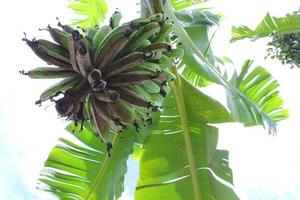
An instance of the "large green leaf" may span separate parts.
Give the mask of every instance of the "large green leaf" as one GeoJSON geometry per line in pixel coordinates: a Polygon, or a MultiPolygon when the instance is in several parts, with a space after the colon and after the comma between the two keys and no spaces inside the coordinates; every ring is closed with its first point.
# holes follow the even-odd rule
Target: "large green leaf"
{"type": "Polygon", "coordinates": [[[194,200],[205,199],[231,200],[238,199],[232,188],[232,172],[228,165],[228,152],[224,150],[217,150],[218,132],[217,128],[206,123],[217,123],[231,121],[231,116],[222,105],[209,97],[203,94],[181,77],[180,80],[176,80],[171,91],[163,103],[163,110],[158,127],[145,142],[140,162],[140,175],[135,194],[135,200],[142,200],[164,199],[173,200],[192,199],[194,200]]]}
{"type": "Polygon", "coordinates": [[[278,90],[279,84],[271,75],[267,70],[259,66],[250,71],[249,70],[253,61],[246,60],[239,75],[234,75],[230,82],[232,86],[236,88],[240,93],[229,91],[227,92],[228,104],[236,121],[239,121],[245,123],[245,125],[250,126],[258,124],[262,124],[272,133],[276,133],[276,123],[281,120],[288,118],[288,111],[282,108],[283,102],[279,94],[278,90]]]}
{"type": "Polygon", "coordinates": [[[111,158],[107,154],[106,145],[99,140],[92,132],[85,128],[81,132],[77,129],[73,132],[71,131],[75,129],[73,123],[66,128],[78,139],[71,140],[69,139],[60,138],[58,143],[52,150],[41,172],[39,180],[39,189],[47,191],[65,200],[70,199],[95,200],[110,200],[117,199],[122,193],[124,188],[123,183],[125,174],[127,169],[126,165],[126,161],[129,155],[132,151],[133,144],[135,140],[135,131],[131,128],[119,135],[115,135],[112,142],[113,146],[111,158]]]}
{"type": "Polygon", "coordinates": [[[72,0],[74,1],[67,6],[72,9],[77,14],[81,15],[81,19],[75,19],[73,20],[73,24],[75,24],[83,28],[89,27],[93,27],[97,25],[105,19],[105,15],[107,14],[108,10],[108,6],[105,0],[72,0]]]}
{"type": "MultiPolygon", "coordinates": [[[[242,90],[238,87],[235,87],[229,80],[228,82],[226,74],[222,74],[220,70],[207,59],[199,49],[192,39],[190,38],[188,34],[181,25],[175,15],[172,6],[168,0],[166,2],[166,8],[165,12],[174,23],[175,24],[174,28],[176,33],[180,39],[185,45],[189,47],[189,51],[184,53],[191,54],[197,62],[194,66],[196,67],[194,71],[200,75],[213,82],[224,86],[226,90],[228,95],[231,96],[235,103],[240,102],[240,108],[244,107],[248,112],[244,114],[251,115],[247,118],[241,117],[237,119],[236,115],[237,110],[233,109],[237,106],[229,106],[233,115],[234,115],[236,120],[243,123],[247,125],[263,125],[270,132],[276,131],[274,126],[278,120],[285,118],[275,118],[272,120],[273,116],[272,112],[262,112],[263,107],[259,105],[245,94],[246,90],[242,90]],[[256,120],[257,113],[264,113],[262,120],[256,120]],[[271,121],[273,123],[267,123],[271,121]],[[252,122],[249,121],[252,119],[252,122]]],[[[275,104],[274,106],[272,102],[267,103],[271,99],[267,98],[269,99],[265,99],[267,105],[271,105],[273,110],[279,109],[281,105],[275,104]]],[[[229,99],[228,104],[232,104],[231,99],[229,99]]]]}
{"type": "Polygon", "coordinates": [[[248,38],[255,40],[260,38],[269,36],[272,34],[283,34],[288,33],[299,32],[300,30],[300,14],[298,13],[289,14],[284,17],[279,17],[281,18],[271,16],[268,12],[267,14],[264,18],[254,30],[246,26],[235,27],[234,25],[232,28],[232,37],[230,41],[233,42],[241,39],[248,38]]]}

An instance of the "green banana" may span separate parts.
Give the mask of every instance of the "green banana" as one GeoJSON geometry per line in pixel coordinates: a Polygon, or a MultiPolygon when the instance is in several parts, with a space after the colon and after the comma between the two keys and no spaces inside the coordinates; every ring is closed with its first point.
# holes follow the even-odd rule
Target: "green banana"
{"type": "Polygon", "coordinates": [[[39,48],[48,55],[49,55],[55,58],[64,62],[69,63],[70,61],[70,56],[68,51],[66,50],[61,46],[51,42],[47,40],[42,39],[38,39],[40,40],[37,40],[38,44],[38,48],[39,48]]]}
{"type": "Polygon", "coordinates": [[[71,33],[75,30],[69,25],[64,25],[60,23],[62,22],[58,22],[58,24],[57,25],[62,28],[62,30],[66,32],[66,33],[73,34],[71,33]]]}
{"type": "Polygon", "coordinates": [[[151,55],[148,56],[144,53],[140,52],[136,52],[124,57],[116,62],[110,65],[109,65],[103,69],[104,79],[115,75],[130,69],[131,68],[135,67],[135,66],[144,62],[151,58],[151,55]]]}
{"type": "Polygon", "coordinates": [[[158,71],[150,77],[152,81],[158,81],[161,85],[165,85],[167,81],[166,78],[166,76],[162,73],[160,72],[162,71],[158,71]]]}
{"type": "MultiPolygon", "coordinates": [[[[139,94],[139,95],[143,97],[143,98],[146,102],[158,102],[162,100],[161,97],[158,92],[160,91],[160,88],[159,88],[157,93],[150,93],[152,94],[147,93],[147,92],[144,87],[141,86],[143,85],[134,85],[130,88],[135,92],[139,94]]],[[[138,113],[139,111],[142,115],[142,113],[149,112],[149,107],[135,107],[139,109],[138,113]]],[[[150,108],[154,108],[155,111],[156,109],[156,107],[154,106],[150,106],[150,108]]],[[[152,105],[150,103],[148,104],[152,105]]]]}
{"type": "Polygon", "coordinates": [[[161,71],[161,73],[165,76],[167,81],[171,81],[175,79],[177,77],[168,70],[167,70],[163,64],[162,68],[159,64],[150,62],[148,61],[149,62],[145,62],[138,65],[131,70],[136,71],[147,71],[154,72],[161,71]]]}
{"type": "Polygon", "coordinates": [[[159,61],[163,55],[164,54],[160,51],[150,51],[154,54],[153,55],[149,61],[149,62],[154,61],[159,61]]]}
{"type": "MultiPolygon", "coordinates": [[[[95,51],[96,53],[97,51],[100,46],[100,45],[104,39],[111,31],[112,30],[110,26],[109,26],[103,25],[105,26],[100,27],[97,31],[94,37],[93,38],[92,44],[93,48],[95,51]]],[[[95,54],[95,58],[97,55],[98,54],[95,54]]]]}
{"type": "Polygon", "coordinates": [[[109,26],[103,26],[106,27],[102,29],[106,29],[110,30],[106,35],[104,34],[108,31],[103,30],[103,36],[105,36],[104,38],[99,36],[100,39],[101,37],[99,44],[96,46],[94,46],[95,50],[94,59],[95,62],[99,56],[101,52],[105,50],[102,49],[107,48],[104,46],[108,43],[112,43],[108,41],[112,40],[111,39],[115,40],[121,36],[123,36],[128,37],[132,32],[133,31],[131,27],[128,25],[123,24],[122,26],[119,26],[112,30],[111,29],[109,26]]]}
{"type": "Polygon", "coordinates": [[[99,29],[99,27],[98,26],[94,26],[96,27],[88,28],[86,30],[85,37],[91,42],[92,42],[96,34],[99,29]]]}
{"type": "Polygon", "coordinates": [[[172,73],[167,70],[162,69],[161,73],[165,75],[163,76],[165,76],[167,81],[172,81],[176,79],[176,76],[172,73]]]}
{"type": "Polygon", "coordinates": [[[154,72],[158,71],[159,69],[160,71],[160,65],[155,63],[149,62],[148,61],[137,65],[137,69],[141,68],[141,70],[148,70],[154,72]]]}
{"type": "Polygon", "coordinates": [[[151,22],[147,24],[140,29],[136,31],[131,35],[127,44],[124,49],[124,51],[120,54],[123,55],[128,55],[128,53],[133,52],[138,47],[140,43],[147,39],[151,36],[159,32],[161,28],[159,23],[157,22],[151,22]]]}
{"type": "Polygon", "coordinates": [[[128,41],[128,38],[125,36],[120,34],[118,37],[114,37],[107,42],[103,47],[101,52],[100,52],[98,57],[96,59],[95,63],[95,67],[99,69],[103,69],[106,65],[111,63],[113,60],[118,54],[125,46],[128,41]]]}
{"type": "Polygon", "coordinates": [[[108,104],[108,110],[110,114],[116,118],[120,118],[122,122],[123,121],[128,124],[134,124],[133,117],[123,104],[120,102],[114,102],[116,103],[112,103],[108,104]]]}
{"type": "Polygon", "coordinates": [[[153,43],[145,47],[140,50],[142,52],[156,51],[160,51],[163,52],[171,50],[171,45],[167,43],[159,42],[157,43],[153,43]]]}
{"type": "Polygon", "coordinates": [[[69,43],[68,38],[70,35],[69,33],[62,31],[59,29],[50,27],[49,25],[48,28],[50,35],[54,41],[61,45],[64,49],[68,51],[69,49],[69,43]]]}
{"type": "Polygon", "coordinates": [[[175,26],[171,23],[164,22],[166,23],[163,23],[161,30],[152,40],[152,42],[161,42],[165,40],[172,32],[173,30],[173,26],[175,26]]]}
{"type": "Polygon", "coordinates": [[[72,70],[63,69],[59,68],[45,67],[41,67],[28,71],[29,72],[20,71],[20,73],[24,75],[28,75],[30,78],[39,79],[59,78],[69,77],[78,76],[78,74],[72,70]]]}
{"type": "Polygon", "coordinates": [[[150,94],[148,93],[152,94],[159,93],[160,89],[160,86],[159,86],[155,83],[152,81],[148,82],[145,84],[139,86],[144,89],[146,92],[146,93],[150,94]]]}
{"type": "Polygon", "coordinates": [[[148,46],[152,44],[151,43],[149,40],[145,40],[143,41],[137,45],[136,51],[141,51],[139,50],[143,49],[148,46]]]}
{"type": "Polygon", "coordinates": [[[124,48],[128,41],[128,34],[131,34],[131,31],[127,32],[125,32],[123,33],[117,34],[105,43],[101,49],[97,57],[94,58],[96,58],[95,63],[95,67],[99,69],[102,69],[113,61],[113,60],[118,54],[124,48]]]}
{"type": "Polygon", "coordinates": [[[113,29],[119,26],[120,22],[120,21],[122,17],[121,13],[119,11],[115,11],[111,17],[110,20],[109,24],[110,24],[111,29],[113,29]]]}
{"type": "Polygon", "coordinates": [[[118,87],[131,85],[138,84],[142,84],[148,82],[146,81],[150,81],[153,76],[151,73],[147,72],[143,72],[139,71],[140,72],[133,72],[121,73],[117,75],[119,76],[111,77],[107,82],[107,84],[111,87],[118,87]]]}
{"type": "Polygon", "coordinates": [[[98,133],[97,136],[100,136],[101,140],[105,142],[106,142],[105,135],[104,135],[107,131],[109,128],[109,124],[107,120],[106,120],[100,115],[98,110],[95,105],[94,100],[95,99],[92,99],[90,105],[90,116],[89,116],[91,123],[95,125],[96,132],[98,133]]]}
{"type": "Polygon", "coordinates": [[[119,131],[123,130],[124,127],[120,124],[118,120],[111,115],[107,109],[107,104],[110,104],[105,102],[104,102],[94,99],[94,101],[93,101],[96,113],[99,115],[111,125],[114,130],[119,132],[119,131]]]}
{"type": "Polygon", "coordinates": [[[130,27],[134,30],[136,30],[152,22],[161,22],[163,19],[164,18],[163,14],[159,13],[158,14],[152,15],[147,18],[142,18],[133,20],[129,22],[125,23],[125,25],[130,25],[130,27]]]}
{"type": "Polygon", "coordinates": [[[80,79],[77,77],[71,77],[69,78],[63,79],[63,80],[53,85],[47,89],[41,94],[39,99],[36,103],[36,104],[40,104],[40,103],[49,99],[54,95],[61,91],[64,91],[74,86],[80,82],[80,79]]]}
{"type": "Polygon", "coordinates": [[[142,97],[135,92],[131,90],[123,88],[116,88],[113,90],[116,90],[120,95],[120,99],[121,99],[133,105],[145,108],[151,108],[155,106],[152,106],[150,102],[145,101],[142,97]]]}
{"type": "Polygon", "coordinates": [[[164,51],[166,52],[162,53],[168,57],[173,58],[182,58],[184,54],[184,50],[181,48],[175,48],[177,49],[172,49],[168,51],[164,51]]]}
{"type": "Polygon", "coordinates": [[[168,56],[162,55],[160,59],[158,60],[149,60],[149,62],[155,63],[159,65],[161,67],[159,68],[166,69],[175,65],[174,64],[173,62],[168,56]]]}
{"type": "Polygon", "coordinates": [[[36,55],[46,62],[51,65],[55,65],[59,67],[66,68],[72,68],[70,61],[66,62],[68,59],[68,53],[63,48],[59,47],[58,49],[54,48],[51,48],[54,46],[49,45],[49,46],[42,44],[41,45],[41,41],[46,41],[44,40],[33,40],[31,41],[25,38],[22,40],[26,41],[27,44],[36,55]],[[63,55],[62,57],[59,53],[62,53],[63,55]],[[64,56],[67,56],[63,58],[65,59],[60,59],[64,56]]]}

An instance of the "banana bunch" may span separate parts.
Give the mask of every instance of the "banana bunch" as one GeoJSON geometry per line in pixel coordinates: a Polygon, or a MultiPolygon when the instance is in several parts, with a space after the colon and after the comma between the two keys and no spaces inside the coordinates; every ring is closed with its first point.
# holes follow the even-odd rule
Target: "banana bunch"
{"type": "Polygon", "coordinates": [[[173,25],[161,13],[145,18],[136,19],[120,25],[121,16],[120,12],[115,12],[112,16],[108,25],[92,27],[85,30],[77,30],[68,25],[57,24],[61,28],[54,28],[49,25],[47,28],[54,42],[42,39],[36,39],[30,40],[25,37],[23,39],[36,55],[52,67],[43,67],[34,69],[27,72],[22,71],[22,74],[27,75],[31,78],[43,79],[48,78],[62,78],[62,80],[44,91],[36,103],[36,105],[48,100],[55,102],[55,107],[59,116],[74,121],[75,125],[81,124],[81,130],[84,122],[88,120],[90,126],[94,131],[107,145],[108,153],[112,147],[108,135],[109,130],[119,132],[131,124],[138,131],[141,124],[145,125],[151,123],[151,112],[156,111],[160,108],[158,104],[167,93],[168,82],[175,77],[167,70],[173,63],[174,58],[182,57],[183,53],[181,49],[172,48],[166,39],[172,31],[173,25]]]}

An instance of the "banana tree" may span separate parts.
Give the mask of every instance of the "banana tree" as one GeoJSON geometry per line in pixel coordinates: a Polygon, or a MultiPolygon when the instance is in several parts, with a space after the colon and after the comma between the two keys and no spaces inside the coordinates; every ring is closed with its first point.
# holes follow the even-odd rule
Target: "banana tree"
{"type": "MultiPolygon", "coordinates": [[[[169,82],[162,95],[161,87],[137,84],[131,89],[145,98],[160,103],[161,109],[157,108],[158,112],[153,113],[151,125],[142,126],[142,119],[134,122],[129,120],[128,124],[132,123],[120,135],[108,128],[113,122],[103,128],[104,122],[110,120],[99,110],[109,104],[102,103],[98,108],[94,99],[88,99],[86,106],[82,106],[83,111],[74,113],[73,120],[66,129],[73,135],[74,139],[59,138],[57,145],[52,149],[38,180],[38,188],[49,192],[62,199],[82,199],[86,200],[101,199],[119,199],[124,189],[124,176],[127,170],[126,161],[131,154],[137,155],[140,163],[140,173],[135,192],[135,199],[225,199],[240,199],[234,191],[232,171],[229,166],[228,158],[229,152],[225,150],[217,149],[218,137],[218,130],[213,124],[232,122],[241,122],[246,126],[263,125],[269,133],[276,133],[276,122],[287,118],[287,111],[282,108],[282,101],[278,93],[279,83],[262,67],[257,67],[251,70],[252,61],[246,60],[240,72],[236,72],[229,78],[222,60],[214,54],[210,45],[211,39],[208,30],[220,21],[220,16],[214,14],[206,9],[192,9],[193,5],[204,3],[202,1],[162,0],[141,0],[141,18],[138,22],[156,23],[157,16],[163,16],[159,22],[163,25],[159,33],[154,32],[142,40],[166,42],[171,45],[173,52],[167,50],[153,63],[141,67],[150,71],[155,64],[161,66],[165,77],[172,77],[173,81],[169,82]],[[201,92],[201,88],[209,84],[217,84],[226,91],[228,108],[209,96],[201,92]],[[77,123],[84,120],[82,113],[90,116],[82,128],[77,128],[77,123]],[[109,140],[109,143],[101,143],[97,136],[100,132],[104,141],[109,140]],[[103,123],[97,126],[98,117],[106,118],[103,123]],[[159,93],[166,98],[157,97],[154,93],[159,93]]],[[[77,12],[87,17],[73,22],[88,32],[82,32],[85,38],[93,40],[98,34],[91,34],[91,29],[104,19],[109,6],[103,1],[93,0],[85,1],[81,0],[69,6],[77,12]]],[[[48,99],[55,101],[49,93],[57,93],[64,89],[73,87],[74,81],[82,81],[76,76],[76,70],[83,72],[78,62],[78,69],[72,70],[56,70],[45,73],[38,70],[24,73],[32,77],[38,77],[50,76],[54,74],[64,77],[71,74],[71,78],[64,80],[43,93],[39,102],[48,99]]],[[[115,90],[129,103],[136,104],[138,98],[121,87],[115,90]]],[[[144,44],[139,35],[136,40],[126,46],[125,53],[118,49],[109,49],[113,51],[118,51],[119,59],[138,43],[144,44]]],[[[110,27],[117,29],[120,19],[120,15],[114,15],[110,20],[110,27]]],[[[95,90],[101,86],[100,82],[95,83],[92,75],[85,75],[95,90]]],[[[126,104],[125,108],[133,113],[137,112],[143,116],[149,115],[143,110],[137,109],[132,111],[131,107],[126,104]]],[[[97,50],[101,43],[95,43],[92,57],[102,51],[109,51],[105,48],[97,50]]],[[[123,66],[123,62],[119,62],[111,71],[104,72],[104,76],[117,71],[117,66],[123,66]]],[[[127,123],[124,118],[112,127],[118,130],[122,123],[127,123]]],[[[115,82],[107,78],[107,84],[116,84],[123,81],[126,77],[115,82]]],[[[107,57],[102,57],[96,62],[103,63],[107,57]]],[[[94,76],[101,76],[100,72],[96,70],[94,76]]],[[[33,45],[29,40],[25,39],[28,44],[33,45]]],[[[79,49],[84,47],[83,40],[79,49]]],[[[82,50],[80,55],[87,55],[82,50]]],[[[144,105],[141,99],[139,105],[144,105]]],[[[59,107],[60,112],[65,107],[59,107]]],[[[148,28],[148,32],[155,30],[148,28]]],[[[76,38],[82,39],[76,34],[76,38]]],[[[127,80],[133,80],[134,76],[127,80]]],[[[150,55],[141,54],[145,57],[150,55]]],[[[56,55],[51,54],[51,58],[56,55]]]]}

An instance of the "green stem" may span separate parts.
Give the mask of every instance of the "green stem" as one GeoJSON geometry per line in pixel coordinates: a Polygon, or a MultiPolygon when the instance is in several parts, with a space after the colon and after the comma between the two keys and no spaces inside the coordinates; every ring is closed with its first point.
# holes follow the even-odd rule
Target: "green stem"
{"type": "Polygon", "coordinates": [[[180,116],[183,133],[186,149],[187,154],[190,167],[191,177],[193,186],[194,194],[194,199],[197,200],[201,200],[201,194],[199,180],[195,158],[193,151],[191,139],[188,124],[188,119],[183,95],[180,80],[180,78],[177,73],[177,69],[173,66],[172,71],[177,77],[177,78],[172,84],[175,93],[176,103],[177,101],[177,106],[180,116]]]}

